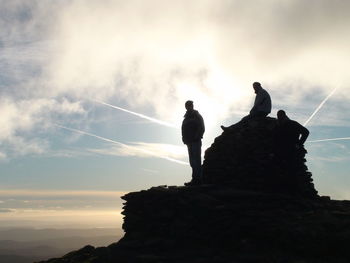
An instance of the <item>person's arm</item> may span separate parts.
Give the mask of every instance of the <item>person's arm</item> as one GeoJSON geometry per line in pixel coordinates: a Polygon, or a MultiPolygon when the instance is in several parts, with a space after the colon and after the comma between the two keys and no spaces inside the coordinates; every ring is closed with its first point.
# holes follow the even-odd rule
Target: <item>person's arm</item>
{"type": "Polygon", "coordinates": [[[300,124],[299,125],[299,131],[301,135],[300,139],[299,140],[299,145],[303,145],[307,139],[309,135],[309,130],[300,124]]]}
{"type": "Polygon", "coordinates": [[[257,104],[258,100],[258,95],[256,95],[253,107],[251,108],[250,113],[251,114],[255,113],[257,108],[258,102],[257,104]]]}
{"type": "Polygon", "coordinates": [[[255,112],[258,111],[259,107],[263,104],[266,98],[266,92],[265,94],[264,90],[259,91],[256,95],[255,102],[254,100],[254,105],[250,111],[250,115],[251,114],[255,112]]]}
{"type": "Polygon", "coordinates": [[[202,138],[205,131],[205,126],[203,117],[199,114],[200,118],[201,128],[201,136],[202,138]]]}
{"type": "Polygon", "coordinates": [[[196,117],[198,126],[195,137],[196,139],[200,139],[202,138],[205,131],[205,127],[203,118],[197,111],[196,117]]]}
{"type": "Polygon", "coordinates": [[[256,112],[256,108],[257,107],[253,106],[249,113],[252,114],[256,112]]]}
{"type": "Polygon", "coordinates": [[[186,144],[185,137],[184,120],[182,123],[181,130],[182,140],[184,144],[186,144]]]}

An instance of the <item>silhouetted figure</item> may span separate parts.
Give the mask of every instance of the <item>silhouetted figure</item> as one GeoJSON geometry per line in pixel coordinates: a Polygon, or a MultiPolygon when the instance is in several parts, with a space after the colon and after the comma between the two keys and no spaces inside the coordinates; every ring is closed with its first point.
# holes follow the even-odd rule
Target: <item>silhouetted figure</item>
{"type": "Polygon", "coordinates": [[[186,112],[184,116],[184,119],[182,123],[182,139],[183,143],[187,145],[189,157],[190,166],[192,167],[192,181],[188,183],[185,183],[185,185],[196,185],[201,183],[202,181],[201,153],[202,139],[205,129],[204,122],[202,117],[197,110],[194,110],[193,101],[188,100],[185,104],[186,112]]]}
{"type": "Polygon", "coordinates": [[[275,151],[279,159],[289,162],[294,160],[300,151],[302,151],[301,155],[305,155],[306,152],[303,145],[308,137],[309,133],[308,129],[303,126],[294,120],[290,120],[286,114],[284,110],[279,110],[277,113],[278,124],[276,128],[275,139],[275,151]]]}
{"type": "MultiPolygon", "coordinates": [[[[253,88],[256,95],[253,107],[250,111],[249,115],[245,116],[240,122],[244,122],[250,119],[262,117],[266,117],[271,111],[271,100],[270,96],[266,90],[262,88],[261,84],[258,82],[254,82],[253,84],[253,88]]],[[[221,126],[221,127],[224,131],[229,129],[235,125],[235,124],[228,127],[221,126]]]]}

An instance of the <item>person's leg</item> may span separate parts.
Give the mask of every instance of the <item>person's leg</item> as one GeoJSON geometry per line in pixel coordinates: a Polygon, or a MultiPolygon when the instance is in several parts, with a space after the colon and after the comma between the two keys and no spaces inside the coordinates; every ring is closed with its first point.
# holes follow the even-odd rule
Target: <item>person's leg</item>
{"type": "Polygon", "coordinates": [[[192,143],[192,151],[193,175],[193,180],[197,182],[201,182],[202,180],[202,175],[201,156],[201,149],[202,143],[201,141],[197,141],[197,142],[192,143]]]}
{"type": "Polygon", "coordinates": [[[241,124],[247,121],[253,117],[250,115],[246,115],[248,116],[243,117],[240,121],[230,126],[226,127],[222,125],[220,126],[223,131],[227,131],[232,129],[236,126],[241,124]]]}
{"type": "Polygon", "coordinates": [[[258,118],[263,118],[267,116],[268,114],[268,113],[260,111],[255,112],[251,113],[250,114],[242,118],[240,122],[238,122],[242,124],[245,123],[250,120],[258,118]]]}
{"type": "Polygon", "coordinates": [[[194,160],[193,147],[193,143],[188,143],[187,146],[188,150],[189,162],[192,169],[192,179],[194,175],[194,160]]]}
{"type": "Polygon", "coordinates": [[[260,111],[257,112],[251,117],[256,118],[263,118],[267,116],[268,114],[268,113],[260,111]]]}
{"type": "Polygon", "coordinates": [[[263,118],[267,116],[268,114],[268,113],[260,111],[254,111],[256,112],[252,112],[248,115],[244,117],[238,122],[237,123],[230,126],[226,127],[222,125],[219,127],[221,127],[223,131],[230,130],[234,127],[240,124],[242,124],[248,121],[249,120],[256,118],[263,118]]]}

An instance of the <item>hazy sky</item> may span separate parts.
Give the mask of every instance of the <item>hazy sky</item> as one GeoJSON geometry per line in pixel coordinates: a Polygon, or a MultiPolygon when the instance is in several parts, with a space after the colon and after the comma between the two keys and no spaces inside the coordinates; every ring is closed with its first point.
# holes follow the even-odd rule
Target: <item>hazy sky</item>
{"type": "Polygon", "coordinates": [[[186,147],[181,143],[180,128],[186,100],[191,99],[206,121],[204,144],[207,148],[221,132],[219,126],[234,123],[248,113],[254,99],[251,83],[258,80],[269,91],[273,102],[273,117],[278,109],[284,109],[291,118],[307,125],[311,132],[308,145],[308,165],[320,193],[341,199],[350,198],[350,182],[348,178],[350,145],[349,89],[350,33],[350,2],[346,0],[230,0],[195,0],[191,1],[137,0],[122,1],[114,0],[0,0],[0,220],[41,221],[77,221],[77,215],[86,215],[82,221],[95,218],[96,225],[106,224],[106,218],[112,218],[107,224],[120,223],[121,195],[125,192],[144,189],[154,185],[180,185],[190,179],[190,168],[187,164],[186,147]],[[310,142],[332,138],[346,138],[341,140],[310,142]]]}

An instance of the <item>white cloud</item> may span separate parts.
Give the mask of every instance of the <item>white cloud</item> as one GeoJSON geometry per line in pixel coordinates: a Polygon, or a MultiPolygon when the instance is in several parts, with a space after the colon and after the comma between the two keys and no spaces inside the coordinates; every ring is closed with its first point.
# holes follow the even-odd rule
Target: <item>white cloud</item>
{"type": "Polygon", "coordinates": [[[171,158],[183,159],[183,158],[187,157],[187,152],[186,147],[168,144],[154,143],[134,142],[124,146],[120,145],[116,146],[114,145],[108,148],[94,149],[89,149],[89,151],[102,154],[110,155],[127,156],[150,157],[157,155],[161,156],[165,156],[171,158]],[[153,152],[153,155],[149,154],[153,152]]]}
{"type": "Polygon", "coordinates": [[[147,172],[148,173],[155,174],[159,174],[159,171],[150,169],[143,168],[140,170],[147,172]]]}
{"type": "Polygon", "coordinates": [[[313,156],[309,157],[310,160],[315,161],[319,161],[335,163],[339,163],[343,162],[348,161],[350,160],[350,158],[346,156],[342,156],[338,155],[336,156],[330,156],[326,157],[318,156],[313,156]]]}
{"type": "Polygon", "coordinates": [[[66,158],[74,158],[90,156],[92,155],[92,153],[84,151],[80,150],[82,149],[76,148],[78,149],[71,149],[57,150],[53,150],[46,152],[45,156],[49,157],[66,158]]]}
{"type": "Polygon", "coordinates": [[[3,161],[7,159],[7,155],[5,153],[1,152],[0,153],[0,161],[3,161]]]}
{"type": "Polygon", "coordinates": [[[57,228],[61,228],[65,226],[84,227],[106,227],[104,228],[112,227],[116,227],[120,228],[123,220],[122,219],[121,210],[117,209],[62,209],[55,207],[50,208],[52,209],[10,209],[2,211],[0,209],[0,220],[2,225],[19,226],[21,227],[25,226],[32,227],[34,221],[36,226],[36,227],[43,228],[51,227],[57,228]]]}
{"type": "Polygon", "coordinates": [[[12,209],[8,209],[4,208],[6,209],[0,208],[0,214],[3,213],[10,213],[14,211],[12,209]]]}
{"type": "Polygon", "coordinates": [[[121,202],[120,197],[128,192],[117,191],[81,190],[52,190],[30,189],[0,189],[0,197],[5,198],[10,208],[0,208],[0,220],[3,225],[18,225],[22,226],[28,224],[33,225],[34,220],[37,227],[71,225],[81,225],[97,227],[120,226],[122,219],[120,212],[121,206],[121,202]],[[85,207],[90,204],[93,207],[85,207]]]}
{"type": "MultiPolygon", "coordinates": [[[[52,60],[48,68],[48,75],[58,92],[103,99],[113,96],[127,100],[133,107],[152,105],[159,116],[166,119],[175,119],[183,112],[183,101],[191,97],[196,101],[211,123],[216,119],[227,116],[229,109],[236,110],[251,104],[247,96],[253,97],[250,85],[253,80],[260,80],[274,93],[291,94],[291,101],[302,100],[303,95],[317,87],[318,92],[329,93],[336,84],[344,88],[350,83],[346,68],[350,54],[348,49],[349,37],[345,33],[350,21],[344,9],[350,5],[343,2],[316,1],[284,1],[277,3],[273,1],[190,1],[165,2],[161,1],[148,1],[146,5],[138,1],[108,1],[104,2],[92,1],[87,6],[85,1],[71,1],[59,18],[58,29],[55,33],[57,47],[60,51],[52,60]],[[299,83],[298,89],[288,90],[289,83],[299,83]]],[[[310,106],[311,113],[318,104],[310,106]]]]}
{"type": "Polygon", "coordinates": [[[49,129],[53,125],[49,122],[56,116],[77,114],[80,115],[84,115],[85,111],[79,102],[70,102],[66,99],[59,100],[42,98],[34,99],[15,100],[11,98],[2,98],[0,101],[0,110],[2,113],[2,117],[0,120],[0,141],[4,145],[6,152],[0,153],[0,159],[6,158],[8,154],[12,155],[41,154],[47,151],[49,147],[49,142],[45,139],[41,139],[36,136],[33,138],[32,133],[39,133],[49,129]]]}
{"type": "MultiPolygon", "coordinates": [[[[171,123],[180,123],[184,111],[183,102],[188,99],[193,99],[196,106],[205,117],[207,128],[217,126],[225,118],[236,112],[248,109],[252,102],[254,95],[250,86],[253,81],[261,81],[272,95],[273,104],[291,111],[302,109],[296,115],[306,120],[324,98],[337,86],[339,91],[327,103],[334,103],[335,98],[344,106],[349,98],[350,79],[348,69],[350,38],[348,32],[350,21],[347,11],[350,7],[350,2],[321,0],[317,1],[288,0],[222,1],[207,0],[181,1],[152,0],[144,2],[135,0],[125,1],[72,0],[59,2],[31,0],[1,1],[0,26],[4,29],[0,34],[0,93],[3,98],[0,102],[0,109],[4,114],[0,121],[0,141],[24,150],[18,154],[46,152],[49,145],[42,140],[33,139],[29,133],[40,127],[47,128],[49,122],[59,120],[66,124],[77,114],[84,115],[88,109],[84,109],[79,101],[86,99],[127,101],[131,110],[141,112],[145,109],[153,111],[152,116],[171,123]],[[76,102],[61,97],[74,98],[76,102]],[[315,99],[309,99],[314,95],[320,95],[315,99]]],[[[334,115],[321,110],[310,124],[349,124],[345,111],[334,110],[334,115]],[[321,122],[316,118],[322,114],[321,122]]]]}
{"type": "Polygon", "coordinates": [[[145,158],[160,158],[179,163],[188,165],[187,161],[183,161],[187,156],[186,148],[183,146],[172,145],[168,144],[152,143],[136,142],[132,142],[134,143],[126,144],[114,145],[109,147],[103,148],[88,149],[88,151],[95,153],[107,155],[124,156],[129,157],[131,156],[145,158]]]}
{"type": "Polygon", "coordinates": [[[126,144],[94,134],[77,129],[67,127],[60,125],[55,125],[56,127],[79,134],[85,135],[106,142],[110,143],[114,145],[110,148],[94,149],[89,149],[86,151],[102,154],[121,156],[154,157],[163,159],[184,165],[189,165],[188,163],[178,159],[173,158],[172,156],[182,156],[183,154],[182,148],[178,146],[164,144],[140,143],[136,143],[126,144]]]}

